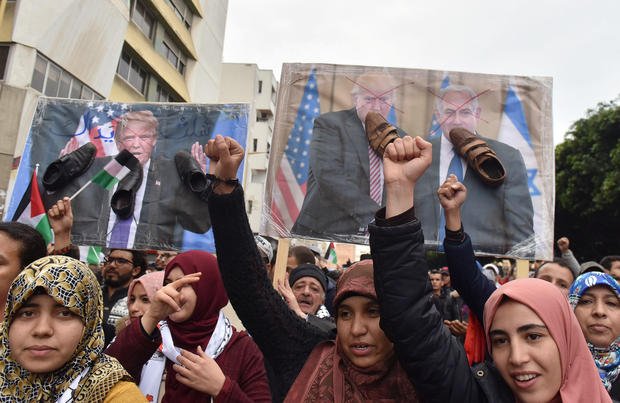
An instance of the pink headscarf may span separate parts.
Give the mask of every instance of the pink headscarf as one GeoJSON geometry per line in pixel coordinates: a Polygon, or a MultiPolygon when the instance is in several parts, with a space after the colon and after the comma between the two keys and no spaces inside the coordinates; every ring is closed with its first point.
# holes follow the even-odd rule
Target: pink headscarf
{"type": "MultiPolygon", "coordinates": [[[[128,288],[128,296],[130,297],[136,284],[139,283],[142,285],[150,301],[158,290],[163,287],[164,275],[164,271],[158,271],[156,272],[149,273],[138,278],[133,280],[130,284],[128,288]]],[[[129,308],[129,297],[127,300],[128,308],[129,308]]]]}
{"type": "Polygon", "coordinates": [[[491,351],[491,341],[489,333],[494,317],[501,303],[505,298],[509,298],[530,308],[538,315],[547,327],[558,348],[560,354],[562,381],[559,393],[563,402],[581,402],[585,401],[589,403],[612,402],[600,379],[595,365],[578,322],[567,300],[555,286],[548,282],[538,279],[529,278],[515,280],[507,283],[498,288],[486,302],[484,312],[484,324],[488,350],[491,351]]]}

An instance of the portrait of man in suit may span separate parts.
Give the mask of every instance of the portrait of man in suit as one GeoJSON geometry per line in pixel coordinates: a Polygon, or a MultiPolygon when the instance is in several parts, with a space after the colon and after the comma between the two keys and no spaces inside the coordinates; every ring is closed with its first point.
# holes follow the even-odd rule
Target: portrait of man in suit
{"type": "MultiPolygon", "coordinates": [[[[90,185],[72,201],[74,220],[72,239],[75,244],[84,245],[99,245],[117,248],[136,248],[176,249],[180,247],[184,229],[203,234],[210,228],[206,202],[202,201],[185,186],[181,181],[174,162],[161,156],[153,157],[158,140],[159,121],[150,110],[137,110],[124,113],[117,120],[114,138],[118,151],[128,150],[138,159],[142,173],[142,180],[136,192],[133,212],[129,218],[123,219],[117,216],[110,207],[110,200],[116,188],[107,190],[95,184],[90,185]]],[[[58,191],[45,194],[46,204],[52,203],[64,196],[71,196],[107,164],[113,156],[96,158],[90,168],[83,174],[58,191]]],[[[70,148],[65,147],[64,152],[71,152],[70,148]]]]}
{"type": "Polygon", "coordinates": [[[368,111],[375,111],[387,118],[395,99],[396,83],[389,74],[369,72],[357,77],[354,81],[351,96],[354,107],[350,109],[325,113],[315,119],[310,148],[307,189],[300,213],[291,231],[294,235],[311,236],[327,239],[335,237],[344,238],[365,234],[367,226],[382,204],[383,196],[383,170],[381,157],[370,147],[364,124],[368,111]]]}
{"type": "Polygon", "coordinates": [[[450,85],[440,91],[437,97],[435,115],[441,127],[442,135],[429,139],[433,146],[432,165],[416,185],[415,192],[415,206],[416,216],[421,220],[426,241],[441,243],[445,235],[442,230],[445,223],[436,193],[438,188],[450,174],[455,174],[468,190],[467,200],[462,208],[462,220],[464,229],[469,233],[475,248],[486,252],[505,253],[518,245],[523,247],[534,234],[533,225],[533,209],[527,181],[527,172],[521,153],[516,149],[504,143],[485,137],[477,131],[482,111],[478,101],[478,95],[471,88],[461,85],[450,85]],[[456,128],[463,128],[483,139],[496,154],[507,172],[504,182],[496,187],[487,186],[467,164],[465,159],[456,154],[449,136],[450,130],[456,128]]]}

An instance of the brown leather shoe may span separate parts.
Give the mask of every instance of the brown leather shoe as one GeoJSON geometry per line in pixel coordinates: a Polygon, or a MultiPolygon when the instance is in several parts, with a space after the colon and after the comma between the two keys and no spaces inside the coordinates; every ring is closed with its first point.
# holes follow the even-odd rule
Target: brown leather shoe
{"type": "Polygon", "coordinates": [[[396,128],[387,122],[385,118],[379,112],[369,111],[366,117],[365,124],[366,132],[371,148],[377,152],[381,156],[383,156],[386,146],[399,137],[396,128]]]}
{"type": "Polygon", "coordinates": [[[486,184],[493,187],[501,185],[505,179],[505,169],[494,151],[488,145],[484,140],[474,134],[463,128],[453,128],[449,134],[450,138],[456,153],[467,160],[468,165],[482,180],[486,184]]]}

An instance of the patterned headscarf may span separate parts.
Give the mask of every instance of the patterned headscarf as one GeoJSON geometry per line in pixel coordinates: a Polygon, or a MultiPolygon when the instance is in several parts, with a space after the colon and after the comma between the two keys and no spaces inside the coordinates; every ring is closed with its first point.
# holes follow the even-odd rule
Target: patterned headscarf
{"type": "Polygon", "coordinates": [[[70,385],[73,380],[87,368],[92,368],[81,379],[73,393],[73,401],[103,402],[110,389],[120,380],[130,380],[129,375],[115,359],[103,354],[104,340],[102,325],[103,311],[103,301],[100,287],[94,274],[84,263],[65,256],[48,256],[37,260],[28,266],[19,274],[10,287],[7,300],[4,320],[0,335],[0,402],[19,401],[56,401],[70,385]],[[72,358],[63,366],[52,373],[36,374],[29,372],[12,359],[9,343],[9,330],[17,312],[34,294],[40,290],[81,318],[84,323],[83,335],[72,358]]]}
{"type": "MultiPolygon", "coordinates": [[[[617,379],[620,372],[620,337],[618,337],[607,347],[597,347],[588,341],[587,344],[593,357],[601,379],[607,390],[611,390],[613,382],[617,379]]],[[[605,286],[611,289],[620,299],[620,286],[614,278],[607,274],[599,272],[588,272],[579,276],[573,283],[569,291],[569,300],[573,310],[577,307],[579,301],[585,292],[590,288],[597,286],[605,286]]]]}

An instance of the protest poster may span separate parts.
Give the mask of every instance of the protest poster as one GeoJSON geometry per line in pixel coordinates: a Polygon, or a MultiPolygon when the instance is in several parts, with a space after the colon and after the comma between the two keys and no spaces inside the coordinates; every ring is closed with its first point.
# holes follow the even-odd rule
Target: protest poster
{"type": "Polygon", "coordinates": [[[554,201],[554,168],[551,107],[552,79],[545,77],[528,77],[396,68],[315,64],[284,64],[282,71],[268,176],[262,233],[271,236],[309,238],[364,244],[368,242],[367,228],[377,210],[384,205],[382,163],[366,134],[363,121],[369,110],[377,111],[398,129],[398,135],[420,136],[433,143],[433,163],[415,187],[415,213],[422,223],[426,246],[430,249],[442,249],[444,219],[436,192],[449,173],[456,174],[468,190],[468,197],[461,210],[464,227],[472,239],[476,252],[527,258],[548,258],[552,256],[554,201]],[[448,133],[457,126],[467,129],[495,152],[504,170],[503,180],[492,185],[483,181],[474,160],[470,164],[465,157],[454,159],[455,151],[448,133]]]}
{"type": "MultiPolygon", "coordinates": [[[[111,200],[120,185],[112,183],[108,189],[93,182],[72,200],[74,218],[71,241],[76,245],[102,246],[125,248],[166,250],[195,249],[214,251],[207,203],[181,181],[175,162],[175,155],[184,149],[205,170],[207,162],[202,149],[208,140],[218,134],[232,137],[245,147],[249,106],[245,104],[125,103],[102,101],[85,101],[41,97],[38,103],[24,151],[21,157],[14,188],[5,219],[13,216],[37,164],[39,188],[46,209],[64,196],[72,196],[99,173],[122,150],[129,150],[139,160],[140,168],[134,171],[142,177],[133,186],[133,208],[127,218],[121,218],[111,207],[111,200]],[[85,172],[57,189],[46,188],[45,173],[50,163],[87,143],[94,144],[97,154],[85,172]]],[[[243,164],[237,173],[242,181],[243,164]]]]}

